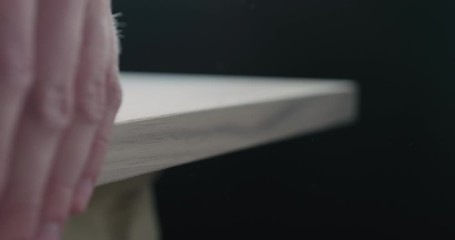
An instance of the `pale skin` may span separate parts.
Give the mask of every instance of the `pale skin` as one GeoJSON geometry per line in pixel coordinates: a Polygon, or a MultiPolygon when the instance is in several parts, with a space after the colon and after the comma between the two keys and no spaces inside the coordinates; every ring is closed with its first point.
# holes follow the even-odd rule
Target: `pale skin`
{"type": "Polygon", "coordinates": [[[106,147],[115,116],[121,101],[121,93],[118,81],[118,54],[115,31],[109,0],[0,0],[0,240],[60,240],[62,229],[70,215],[83,212],[87,206],[105,155],[106,147]]]}

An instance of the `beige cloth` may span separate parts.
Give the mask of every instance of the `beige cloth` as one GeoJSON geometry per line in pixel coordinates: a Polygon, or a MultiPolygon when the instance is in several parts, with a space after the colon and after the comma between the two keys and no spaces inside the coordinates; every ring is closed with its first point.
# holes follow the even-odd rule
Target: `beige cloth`
{"type": "Polygon", "coordinates": [[[71,219],[65,230],[63,240],[156,240],[160,239],[159,225],[150,186],[151,175],[139,177],[124,181],[111,184],[97,188],[94,195],[87,212],[84,214],[71,219]]]}

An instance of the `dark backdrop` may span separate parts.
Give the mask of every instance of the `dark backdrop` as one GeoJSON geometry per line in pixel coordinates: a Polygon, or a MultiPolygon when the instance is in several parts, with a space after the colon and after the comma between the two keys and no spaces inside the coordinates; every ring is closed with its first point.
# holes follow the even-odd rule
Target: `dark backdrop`
{"type": "Polygon", "coordinates": [[[124,0],[114,0],[114,10],[123,13],[121,20],[127,24],[124,28],[122,68],[128,71],[142,71],[215,74],[347,78],[357,80],[362,91],[360,121],[355,125],[170,169],[165,172],[157,186],[159,207],[165,239],[313,239],[333,237],[389,238],[395,236],[415,237],[425,235],[434,239],[455,238],[455,116],[455,35],[455,1],[387,0],[124,0]]]}

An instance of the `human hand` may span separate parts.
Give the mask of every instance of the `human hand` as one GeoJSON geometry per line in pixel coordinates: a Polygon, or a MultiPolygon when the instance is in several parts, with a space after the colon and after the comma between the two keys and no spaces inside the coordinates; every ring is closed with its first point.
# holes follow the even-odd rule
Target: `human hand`
{"type": "Polygon", "coordinates": [[[109,134],[116,113],[120,104],[121,96],[118,80],[118,62],[115,30],[108,0],[0,0],[0,240],[58,240],[64,224],[71,212],[80,212],[84,210],[93,189],[105,152],[109,134]]]}

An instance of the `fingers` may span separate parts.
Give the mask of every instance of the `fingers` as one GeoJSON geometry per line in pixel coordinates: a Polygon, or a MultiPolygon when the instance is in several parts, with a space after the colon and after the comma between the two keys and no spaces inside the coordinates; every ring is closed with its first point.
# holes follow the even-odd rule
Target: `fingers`
{"type": "Polygon", "coordinates": [[[72,115],[72,91],[73,79],[79,50],[82,25],[83,1],[63,0],[41,0],[38,5],[38,14],[36,22],[36,34],[35,42],[36,51],[35,55],[36,69],[34,73],[35,81],[26,101],[24,110],[22,114],[19,127],[16,133],[9,179],[0,208],[0,239],[4,240],[23,239],[30,239],[35,232],[44,188],[52,160],[62,133],[69,123],[72,115]]]}
{"type": "Polygon", "coordinates": [[[109,50],[110,29],[111,25],[108,19],[110,15],[107,1],[101,0],[89,0],[86,9],[85,22],[81,52],[77,77],[75,84],[75,109],[72,122],[65,132],[60,142],[55,160],[53,164],[50,177],[48,181],[37,238],[41,240],[50,240],[57,239],[69,212],[72,202],[73,191],[87,159],[97,129],[102,119],[104,113],[106,97],[106,74],[110,57],[109,50]]]}
{"type": "Polygon", "coordinates": [[[108,97],[108,102],[105,117],[101,123],[100,127],[97,132],[94,141],[93,140],[91,151],[86,164],[78,182],[74,195],[72,207],[72,213],[80,213],[85,211],[94,188],[104,160],[114,120],[121,101],[120,87],[117,81],[117,74],[116,70],[112,70],[109,78],[108,97]]]}
{"type": "Polygon", "coordinates": [[[71,209],[73,213],[81,213],[86,209],[94,188],[106,154],[107,147],[111,133],[111,131],[116,114],[120,106],[122,97],[121,90],[118,80],[119,72],[118,74],[117,37],[115,31],[112,31],[111,52],[111,64],[107,73],[107,80],[106,84],[107,94],[107,99],[105,113],[100,125],[99,126],[91,146],[91,150],[88,159],[79,179],[75,190],[71,209]]]}
{"type": "Polygon", "coordinates": [[[0,200],[8,174],[10,159],[9,155],[11,151],[14,131],[16,125],[24,103],[27,92],[32,82],[33,46],[33,39],[34,19],[36,11],[34,1],[24,0],[4,0],[0,2],[0,105],[0,200]]]}

